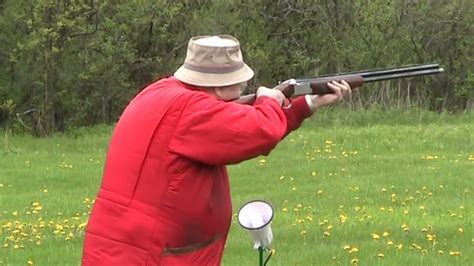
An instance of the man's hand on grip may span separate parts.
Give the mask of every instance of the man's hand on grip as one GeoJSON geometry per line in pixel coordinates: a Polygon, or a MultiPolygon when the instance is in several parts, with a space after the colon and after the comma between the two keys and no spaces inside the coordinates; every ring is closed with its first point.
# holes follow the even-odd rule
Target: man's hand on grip
{"type": "Polygon", "coordinates": [[[266,96],[276,100],[281,105],[282,105],[285,99],[285,97],[283,93],[279,90],[275,89],[271,89],[266,87],[260,86],[262,87],[259,87],[256,93],[257,98],[261,96],[266,96]]]}

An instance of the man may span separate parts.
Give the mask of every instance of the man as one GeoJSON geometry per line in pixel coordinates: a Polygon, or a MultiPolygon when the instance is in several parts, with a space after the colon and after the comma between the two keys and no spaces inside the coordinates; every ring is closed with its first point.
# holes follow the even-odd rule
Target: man
{"type": "Polygon", "coordinates": [[[253,71],[244,63],[238,41],[230,35],[194,37],[190,40],[184,64],[175,72],[174,76],[160,80],[150,85],[135,97],[127,107],[116,126],[109,148],[102,183],[86,231],[82,265],[219,265],[221,260],[231,220],[232,213],[228,178],[225,165],[237,163],[270,152],[286,134],[298,128],[304,120],[320,107],[338,101],[351,90],[347,82],[327,84],[335,93],[318,97],[314,96],[300,97],[284,107],[285,98],[280,91],[261,87],[257,91],[257,98],[253,105],[242,105],[231,101],[239,97],[241,86],[253,77],[253,71]]]}

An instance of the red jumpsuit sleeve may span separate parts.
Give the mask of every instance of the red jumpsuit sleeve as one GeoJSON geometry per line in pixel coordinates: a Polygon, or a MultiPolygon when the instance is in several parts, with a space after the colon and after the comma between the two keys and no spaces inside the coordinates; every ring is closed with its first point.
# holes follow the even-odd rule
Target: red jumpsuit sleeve
{"type": "Polygon", "coordinates": [[[170,152],[210,165],[224,165],[236,163],[261,155],[266,155],[276,146],[281,139],[291,131],[299,127],[304,119],[312,114],[304,101],[306,109],[298,99],[288,108],[284,109],[273,99],[266,97],[259,97],[253,106],[245,105],[229,102],[218,101],[204,93],[196,93],[189,100],[185,106],[173,138],[169,146],[170,152]]]}
{"type": "Polygon", "coordinates": [[[300,127],[304,119],[305,119],[312,115],[312,112],[305,99],[303,96],[297,98],[290,102],[287,106],[282,108],[284,113],[287,120],[287,134],[296,129],[300,127]]]}

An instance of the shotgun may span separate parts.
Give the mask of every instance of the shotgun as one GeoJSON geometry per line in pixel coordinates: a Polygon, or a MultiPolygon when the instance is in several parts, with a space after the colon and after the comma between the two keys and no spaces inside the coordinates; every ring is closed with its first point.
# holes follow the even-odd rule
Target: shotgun
{"type": "MultiPolygon", "coordinates": [[[[365,83],[387,80],[427,75],[437,74],[445,71],[437,64],[425,64],[421,65],[413,65],[401,67],[397,67],[382,69],[376,69],[327,75],[311,78],[290,79],[281,83],[274,88],[282,91],[286,98],[289,98],[309,94],[322,95],[332,93],[332,89],[327,86],[327,82],[335,81],[339,82],[343,80],[350,84],[351,88],[361,87],[365,83]]],[[[233,102],[244,104],[253,104],[256,98],[256,94],[247,94],[235,100],[233,102]]]]}

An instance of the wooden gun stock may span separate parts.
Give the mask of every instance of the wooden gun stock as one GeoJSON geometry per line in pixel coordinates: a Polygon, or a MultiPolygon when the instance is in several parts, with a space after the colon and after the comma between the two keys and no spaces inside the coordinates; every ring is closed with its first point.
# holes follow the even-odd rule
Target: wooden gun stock
{"type": "MultiPolygon", "coordinates": [[[[273,88],[280,90],[288,98],[309,94],[322,95],[334,92],[327,85],[328,82],[345,80],[353,88],[357,88],[363,86],[364,83],[417,76],[436,74],[443,72],[443,68],[440,68],[438,64],[427,64],[423,65],[417,65],[393,68],[383,69],[368,70],[331,75],[312,78],[292,79],[286,81],[273,88]]],[[[245,95],[234,101],[234,102],[244,104],[253,104],[256,98],[256,94],[248,94],[250,95],[245,95]]]]}

